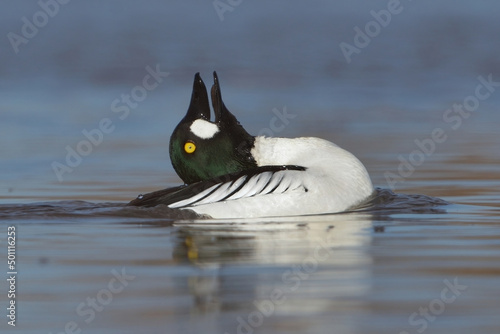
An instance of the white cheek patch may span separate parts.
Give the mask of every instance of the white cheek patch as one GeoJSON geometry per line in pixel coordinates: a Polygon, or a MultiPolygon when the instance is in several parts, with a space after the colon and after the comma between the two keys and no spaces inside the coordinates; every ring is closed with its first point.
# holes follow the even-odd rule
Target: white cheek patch
{"type": "Polygon", "coordinates": [[[191,124],[190,129],[191,132],[198,137],[202,139],[207,139],[212,138],[215,134],[219,132],[219,127],[215,124],[201,119],[197,119],[191,124]]]}

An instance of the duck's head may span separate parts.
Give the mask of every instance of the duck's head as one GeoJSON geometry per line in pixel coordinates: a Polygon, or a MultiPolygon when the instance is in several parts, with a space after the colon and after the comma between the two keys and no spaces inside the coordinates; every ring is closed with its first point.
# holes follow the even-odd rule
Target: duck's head
{"type": "Polygon", "coordinates": [[[199,74],[195,75],[191,100],[187,113],[175,129],[170,139],[169,152],[173,167],[181,179],[188,184],[227,174],[244,170],[257,166],[256,162],[251,153],[255,138],[247,132],[225,106],[222,99],[217,75],[214,71],[214,83],[211,90],[212,104],[215,116],[215,122],[210,122],[210,110],[208,97],[205,85],[199,74]]]}

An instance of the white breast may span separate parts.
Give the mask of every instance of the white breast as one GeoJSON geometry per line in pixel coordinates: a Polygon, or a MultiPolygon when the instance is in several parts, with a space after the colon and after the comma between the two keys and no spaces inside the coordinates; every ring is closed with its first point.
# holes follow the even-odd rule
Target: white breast
{"type": "Polygon", "coordinates": [[[364,166],[354,155],[332,143],[322,139],[309,137],[292,139],[284,138],[273,138],[257,137],[252,153],[259,166],[276,165],[295,165],[302,166],[307,168],[305,172],[293,172],[307,191],[303,188],[282,194],[270,194],[196,206],[191,209],[201,214],[206,214],[216,218],[264,217],[332,213],[346,211],[367,199],[374,191],[370,178],[364,166]]]}

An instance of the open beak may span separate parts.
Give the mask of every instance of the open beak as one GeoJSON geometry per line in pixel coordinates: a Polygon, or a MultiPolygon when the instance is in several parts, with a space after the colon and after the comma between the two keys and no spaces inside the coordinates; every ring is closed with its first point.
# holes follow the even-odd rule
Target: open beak
{"type": "Polygon", "coordinates": [[[211,93],[212,105],[214,110],[215,116],[215,123],[221,124],[222,123],[226,123],[237,122],[236,118],[229,111],[223,103],[217,74],[214,70],[213,75],[214,79],[214,83],[211,89],[211,93]]]}
{"type": "Polygon", "coordinates": [[[223,104],[217,73],[214,71],[213,73],[214,83],[211,89],[211,95],[212,105],[214,110],[215,116],[215,121],[217,124],[220,120],[223,112],[222,109],[226,107],[223,104]]]}
{"type": "Polygon", "coordinates": [[[194,79],[192,95],[190,104],[186,115],[183,120],[193,121],[197,119],[202,119],[210,121],[210,109],[207,91],[205,85],[198,71],[195,75],[194,79]]]}

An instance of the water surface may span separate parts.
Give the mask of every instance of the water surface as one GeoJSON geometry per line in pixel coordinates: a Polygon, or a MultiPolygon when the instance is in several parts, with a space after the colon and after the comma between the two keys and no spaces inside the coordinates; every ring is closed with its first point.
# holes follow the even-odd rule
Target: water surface
{"type": "MultiPolygon", "coordinates": [[[[0,13],[0,110],[0,190],[1,268],[6,276],[6,237],[8,225],[17,227],[17,329],[23,333],[57,333],[81,329],[83,333],[499,333],[500,329],[500,177],[499,94],[495,88],[470,114],[450,119],[447,110],[473,96],[482,78],[500,82],[498,1],[400,1],[404,9],[347,63],[338,44],[353,43],[354,29],[374,20],[370,12],[387,8],[388,1],[317,2],[313,5],[299,1],[242,2],[220,20],[211,2],[153,1],[142,3],[131,1],[69,2],[16,54],[6,37],[9,32],[21,33],[24,15],[30,19],[41,9],[35,1],[12,4],[0,13]],[[354,153],[366,165],[375,186],[381,189],[381,200],[365,211],[341,214],[242,221],[195,220],[188,214],[180,215],[164,208],[140,209],[122,206],[137,195],[181,184],[168,159],[168,139],[189,104],[193,74],[199,70],[207,83],[213,70],[218,71],[225,103],[251,134],[268,133],[272,119],[285,110],[295,116],[271,133],[279,137],[315,136],[325,138],[354,153]],[[83,132],[95,130],[106,117],[115,128],[60,180],[53,169],[53,162],[66,163],[67,152],[87,139],[83,132]],[[142,83],[149,67],[170,73],[126,117],[112,110],[113,102],[142,83]],[[436,129],[441,129],[441,142],[428,143],[436,129]]],[[[0,306],[5,312],[8,287],[4,279],[0,285],[0,306]]],[[[13,330],[2,314],[1,331],[13,330]]]]}

